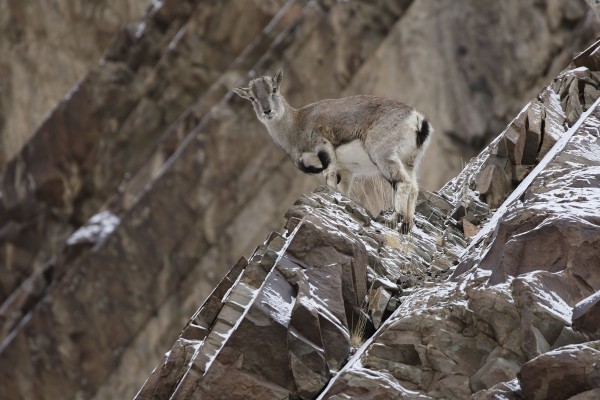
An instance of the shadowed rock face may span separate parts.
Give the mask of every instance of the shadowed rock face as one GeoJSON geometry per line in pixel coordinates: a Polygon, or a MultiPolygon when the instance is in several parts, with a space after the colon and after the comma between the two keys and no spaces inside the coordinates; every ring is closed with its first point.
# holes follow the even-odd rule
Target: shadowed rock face
{"type": "Polygon", "coordinates": [[[583,54],[531,102],[496,140],[438,193],[420,193],[416,227],[411,236],[401,236],[386,227],[382,215],[374,220],[362,206],[324,188],[300,198],[287,214],[288,221],[284,235],[273,234],[248,260],[239,262],[188,323],[181,336],[138,393],[136,399],[231,398],[330,398],[559,399],[592,398],[600,387],[597,371],[598,325],[594,318],[600,285],[600,222],[597,211],[600,200],[598,173],[600,166],[600,106],[597,96],[585,97],[587,85],[598,86],[596,67],[598,43],[583,54]],[[476,191],[491,168],[493,176],[506,176],[507,185],[485,184],[486,190],[476,191]],[[359,328],[363,336],[358,340],[351,340],[359,328]],[[367,317],[363,328],[358,323],[361,314],[367,317]]]}
{"type": "MultiPolygon", "coordinates": [[[[168,1],[154,2],[140,23],[122,29],[107,47],[103,57],[59,103],[0,174],[0,380],[9,398],[131,398],[202,301],[218,286],[176,344],[160,376],[154,375],[139,396],[167,396],[180,383],[181,393],[195,390],[216,395],[314,397],[329,382],[351,381],[352,391],[387,396],[390,385],[401,393],[436,393],[456,382],[450,397],[502,383],[496,389],[507,393],[518,387],[515,372],[524,360],[510,356],[513,347],[526,342],[524,354],[531,358],[549,345],[584,340],[581,333],[562,326],[566,313],[539,324],[537,307],[526,324],[527,339],[498,327],[510,351],[498,350],[493,337],[471,356],[451,355],[470,365],[454,374],[453,362],[440,358],[435,367],[423,361],[424,342],[443,348],[462,334],[469,347],[491,332],[483,323],[462,333],[472,321],[470,305],[438,329],[427,319],[416,340],[393,344],[375,343],[367,353],[369,370],[356,368],[337,374],[361,342],[352,331],[371,333],[385,328],[391,314],[401,307],[426,307],[415,299],[432,293],[431,308],[447,319],[445,306],[434,307],[452,288],[447,284],[434,291],[486,220],[524,178],[598,96],[598,61],[591,50],[575,61],[589,70],[570,69],[532,102],[495,143],[438,193],[421,192],[418,228],[411,238],[400,237],[385,227],[385,217],[372,218],[362,206],[325,190],[304,197],[289,211],[286,235],[275,235],[248,262],[240,261],[222,282],[227,267],[274,229],[281,229],[283,215],[293,201],[316,186],[316,179],[300,174],[270,140],[246,103],[230,95],[229,88],[247,82],[248,76],[285,67],[287,78],[283,94],[296,106],[322,98],[364,92],[403,98],[436,118],[437,137],[460,131],[440,148],[457,150],[473,134],[477,143],[491,137],[522,104],[522,96],[538,84],[539,68],[550,78],[593,29],[579,1],[511,2],[482,6],[480,0],[460,3],[463,11],[424,1],[168,1]],[[221,376],[237,376],[236,387],[220,387],[221,376]],[[474,24],[494,26],[488,37],[474,24]],[[476,57],[492,61],[472,70],[476,57]],[[277,359],[279,364],[262,363],[262,355],[277,359]],[[243,299],[225,303],[234,291],[243,299]],[[277,352],[260,352],[272,342],[277,352]],[[239,321],[231,337],[222,334],[239,321]],[[479,110],[456,119],[461,110],[479,110]],[[471,372],[475,383],[463,384],[471,372]],[[452,59],[462,60],[454,72],[452,59]],[[238,288],[238,276],[248,287],[238,288]],[[259,336],[262,347],[252,343],[259,336]]],[[[564,255],[547,251],[535,258],[515,238],[527,225],[535,232],[545,230],[544,217],[532,209],[528,218],[507,219],[482,261],[468,252],[455,275],[482,264],[478,271],[494,270],[489,282],[499,285],[497,299],[486,285],[472,289],[472,303],[494,322],[502,320],[493,309],[513,316],[522,311],[511,307],[515,295],[523,305],[543,301],[529,292],[562,284],[562,274],[576,273],[561,292],[570,306],[594,292],[581,283],[583,268],[568,263],[587,262],[590,251],[564,255]],[[531,262],[552,264],[548,274],[519,282],[515,277],[537,271],[531,262]],[[503,240],[524,256],[495,259],[494,254],[502,253],[503,240]]],[[[579,220],[561,221],[553,214],[543,241],[576,246],[579,220]],[[554,237],[565,226],[570,236],[554,237]]],[[[390,337],[411,335],[410,325],[398,324],[390,337]]],[[[595,179],[592,172],[569,186],[572,191],[595,179]]],[[[432,149],[429,160],[453,159],[432,149]]],[[[447,295],[464,305],[463,292],[447,295]]],[[[585,322],[580,329],[590,335],[594,327],[585,322]]],[[[587,209],[584,221],[595,224],[587,209]]],[[[505,326],[519,327],[513,318],[505,326]]]]}
{"type": "Polygon", "coordinates": [[[131,21],[138,21],[152,2],[148,0],[134,0],[116,1],[102,0],[91,2],[79,0],[64,0],[40,3],[36,1],[25,0],[21,1],[7,1],[0,4],[0,106],[0,166],[15,155],[33,134],[46,115],[54,109],[59,101],[87,72],[96,63],[112,39],[125,23],[132,23],[131,29],[137,29],[131,21]]]}

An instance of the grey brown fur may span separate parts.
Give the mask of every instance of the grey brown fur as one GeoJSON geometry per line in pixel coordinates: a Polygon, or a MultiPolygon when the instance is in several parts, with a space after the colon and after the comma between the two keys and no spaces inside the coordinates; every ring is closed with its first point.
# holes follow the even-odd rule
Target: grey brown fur
{"type": "Polygon", "coordinates": [[[252,80],[247,88],[235,88],[234,92],[252,102],[258,119],[266,126],[271,137],[285,151],[300,170],[307,173],[324,172],[328,186],[349,194],[354,176],[382,175],[394,187],[394,221],[402,217],[401,232],[408,233],[413,226],[415,205],[418,192],[416,171],[431,137],[432,129],[424,117],[413,108],[399,101],[364,95],[318,101],[298,109],[291,107],[280,93],[283,71],[279,70],[273,77],[263,77],[252,80]]]}

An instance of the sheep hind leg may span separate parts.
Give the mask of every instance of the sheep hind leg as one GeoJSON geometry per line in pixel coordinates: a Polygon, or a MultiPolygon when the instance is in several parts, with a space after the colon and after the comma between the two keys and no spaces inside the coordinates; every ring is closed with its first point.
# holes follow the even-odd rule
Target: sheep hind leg
{"type": "Polygon", "coordinates": [[[414,225],[414,214],[418,189],[413,171],[409,171],[402,162],[396,156],[382,161],[378,161],[377,165],[388,182],[390,182],[394,190],[394,212],[392,216],[392,224],[400,223],[399,230],[402,234],[408,234],[414,225]]]}

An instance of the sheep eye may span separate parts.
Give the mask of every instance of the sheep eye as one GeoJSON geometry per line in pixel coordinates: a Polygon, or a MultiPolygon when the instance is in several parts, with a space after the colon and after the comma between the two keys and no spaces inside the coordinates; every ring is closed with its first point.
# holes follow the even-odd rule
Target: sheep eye
{"type": "Polygon", "coordinates": [[[249,100],[251,101],[255,101],[255,98],[251,96],[250,98],[249,96],[249,100]]]}

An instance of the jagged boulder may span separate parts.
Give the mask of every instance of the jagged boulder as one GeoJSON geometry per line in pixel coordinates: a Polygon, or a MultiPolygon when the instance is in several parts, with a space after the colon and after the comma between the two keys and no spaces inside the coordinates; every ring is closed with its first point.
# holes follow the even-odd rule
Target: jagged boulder
{"type": "MultiPolygon", "coordinates": [[[[193,356],[182,350],[169,353],[138,395],[138,399],[151,399],[156,391],[169,392],[169,398],[202,397],[221,398],[275,398],[291,396],[306,399],[314,398],[374,328],[371,316],[389,314],[388,305],[392,297],[397,305],[417,286],[426,282],[439,282],[450,269],[449,254],[459,254],[461,247],[451,243],[439,244],[429,235],[442,236],[444,228],[421,218],[422,228],[413,240],[399,236],[397,232],[373,220],[363,207],[322,187],[311,195],[302,197],[288,213],[287,235],[274,235],[258,249],[243,269],[237,264],[226,279],[230,290],[224,292],[220,285],[184,330],[177,346],[178,350],[194,345],[193,356]],[[188,363],[175,380],[169,371],[172,365],[182,365],[188,363]],[[427,268],[433,254],[438,260],[436,269],[427,268]],[[196,373],[186,373],[191,365],[196,373]],[[171,385],[170,391],[161,387],[165,384],[171,385]]],[[[414,358],[415,352],[408,347],[398,350],[398,354],[414,358]]]]}
{"type": "MultiPolygon", "coordinates": [[[[286,230],[266,263],[259,261],[270,252],[261,246],[227,293],[219,289],[200,310],[211,308],[211,319],[191,320],[175,347],[182,350],[189,339],[184,333],[194,325],[203,326],[193,352],[168,353],[137,396],[146,400],[159,390],[168,399],[191,398],[442,398],[462,399],[591,397],[596,386],[596,342],[589,342],[589,332],[572,323],[573,309],[593,308],[594,301],[580,302],[600,289],[597,240],[600,236],[596,205],[600,203],[596,173],[600,165],[598,130],[600,107],[598,99],[589,98],[576,113],[571,107],[580,107],[571,101],[531,102],[507,129],[458,176],[438,193],[420,193],[416,225],[412,236],[401,236],[385,227],[381,218],[372,219],[364,208],[324,188],[302,198],[287,214],[286,230]],[[478,175],[501,157],[511,171],[526,158],[532,167],[528,175],[509,179],[511,184],[490,195],[477,192],[478,175]],[[247,305],[233,315],[227,305],[237,297],[236,290],[247,290],[245,274],[251,275],[254,288],[244,296],[247,305]],[[362,315],[369,318],[364,326],[365,342],[352,342],[353,320],[362,315]],[[513,144],[527,142],[527,129],[539,130],[537,148],[513,144]],[[277,351],[257,354],[252,345],[265,346],[264,337],[277,351]],[[338,321],[333,335],[324,333],[322,321],[338,321]],[[340,350],[335,361],[328,357],[328,349],[335,344],[340,350]],[[384,289],[384,311],[376,314],[372,305],[380,303],[384,289]],[[164,390],[160,377],[167,377],[174,390],[164,390]],[[169,365],[171,356],[180,370],[176,378],[169,365]],[[287,366],[286,373],[271,371],[272,365],[287,366]],[[220,383],[234,375],[239,386],[220,383]],[[464,235],[473,228],[477,230],[468,242],[464,235]],[[529,119],[536,120],[538,128],[527,128],[529,119]],[[366,292],[366,306],[360,307],[360,297],[366,292]],[[255,264],[269,266],[254,274],[255,264]],[[279,308],[271,307],[273,298],[279,299],[279,308]],[[544,140],[551,140],[555,146],[543,147],[544,140]],[[569,122],[568,115],[579,115],[569,122]]],[[[539,96],[559,99],[585,92],[585,82],[575,94],[567,81],[593,75],[581,67],[567,70],[539,96]]],[[[600,42],[585,52],[576,62],[594,53],[600,42]]]]}
{"type": "Polygon", "coordinates": [[[541,355],[523,365],[519,374],[523,394],[526,399],[538,400],[551,398],[556,399],[572,399],[579,395],[585,398],[591,395],[590,391],[600,388],[600,344],[596,342],[589,342],[585,344],[565,346],[541,355]]]}

